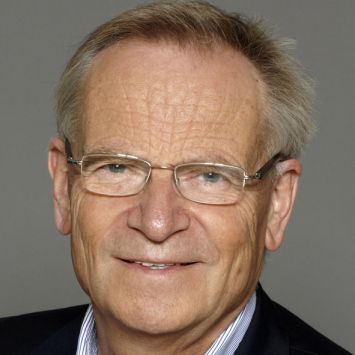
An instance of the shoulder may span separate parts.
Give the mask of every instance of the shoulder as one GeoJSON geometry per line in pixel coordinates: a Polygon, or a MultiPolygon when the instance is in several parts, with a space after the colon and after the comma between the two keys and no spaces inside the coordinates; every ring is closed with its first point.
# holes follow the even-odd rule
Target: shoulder
{"type": "Polygon", "coordinates": [[[285,308],[277,303],[270,300],[273,311],[278,324],[288,335],[290,352],[291,355],[311,354],[334,355],[346,355],[350,353],[345,350],[323,335],[285,308]]]}
{"type": "Polygon", "coordinates": [[[0,342],[2,351],[8,348],[7,354],[23,354],[28,353],[44,342],[55,334],[66,328],[70,328],[74,338],[78,336],[83,318],[87,309],[87,305],[66,308],[32,313],[17,316],[2,318],[0,320],[0,342]]]}

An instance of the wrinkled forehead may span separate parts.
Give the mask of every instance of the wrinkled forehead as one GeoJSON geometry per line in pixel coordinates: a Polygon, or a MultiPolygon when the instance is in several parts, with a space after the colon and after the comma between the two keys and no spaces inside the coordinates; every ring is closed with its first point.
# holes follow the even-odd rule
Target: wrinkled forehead
{"type": "Polygon", "coordinates": [[[263,103],[263,84],[256,69],[245,57],[232,49],[217,47],[208,51],[201,52],[190,48],[182,48],[170,43],[149,43],[137,40],[129,40],[117,44],[101,52],[95,59],[86,78],[81,120],[82,142],[84,152],[99,150],[113,150],[131,153],[151,159],[159,158],[176,160],[181,155],[215,154],[219,156],[234,157],[236,151],[241,157],[250,154],[255,149],[260,131],[263,103]]]}

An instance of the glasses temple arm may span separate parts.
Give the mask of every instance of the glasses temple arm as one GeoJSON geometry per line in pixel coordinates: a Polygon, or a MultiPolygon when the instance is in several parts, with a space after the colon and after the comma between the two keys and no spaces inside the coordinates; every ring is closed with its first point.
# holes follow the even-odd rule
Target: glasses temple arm
{"type": "Polygon", "coordinates": [[[67,163],[76,165],[80,165],[80,161],[76,160],[73,158],[73,154],[72,152],[70,143],[68,139],[66,137],[65,140],[65,151],[67,163]]]}
{"type": "Polygon", "coordinates": [[[263,166],[256,172],[253,178],[260,179],[262,179],[273,167],[276,163],[284,161],[288,159],[289,159],[289,157],[281,153],[278,153],[273,157],[263,166]]]}

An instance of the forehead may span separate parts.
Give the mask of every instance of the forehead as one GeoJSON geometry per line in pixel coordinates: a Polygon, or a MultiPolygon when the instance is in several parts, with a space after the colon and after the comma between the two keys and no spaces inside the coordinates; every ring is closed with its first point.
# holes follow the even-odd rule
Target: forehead
{"type": "Polygon", "coordinates": [[[130,40],[121,42],[101,52],[94,60],[85,82],[82,116],[82,139],[84,151],[112,150],[130,153],[154,160],[175,163],[179,160],[188,160],[201,158],[223,158],[230,163],[234,159],[243,159],[255,150],[261,117],[263,102],[263,85],[256,69],[245,57],[229,48],[216,47],[212,50],[200,52],[189,48],[182,48],[170,43],[149,43],[138,40],[130,40]]]}

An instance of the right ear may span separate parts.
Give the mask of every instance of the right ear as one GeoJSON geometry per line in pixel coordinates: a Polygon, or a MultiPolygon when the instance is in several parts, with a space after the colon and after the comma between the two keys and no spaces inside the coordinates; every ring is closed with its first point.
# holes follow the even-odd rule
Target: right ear
{"type": "Polygon", "coordinates": [[[65,145],[61,139],[57,137],[54,137],[50,139],[48,154],[48,167],[50,175],[52,179],[54,204],[55,220],[56,226],[59,232],[64,235],[67,235],[71,233],[71,224],[70,201],[68,185],[69,180],[68,177],[68,165],[66,160],[65,145]]]}

